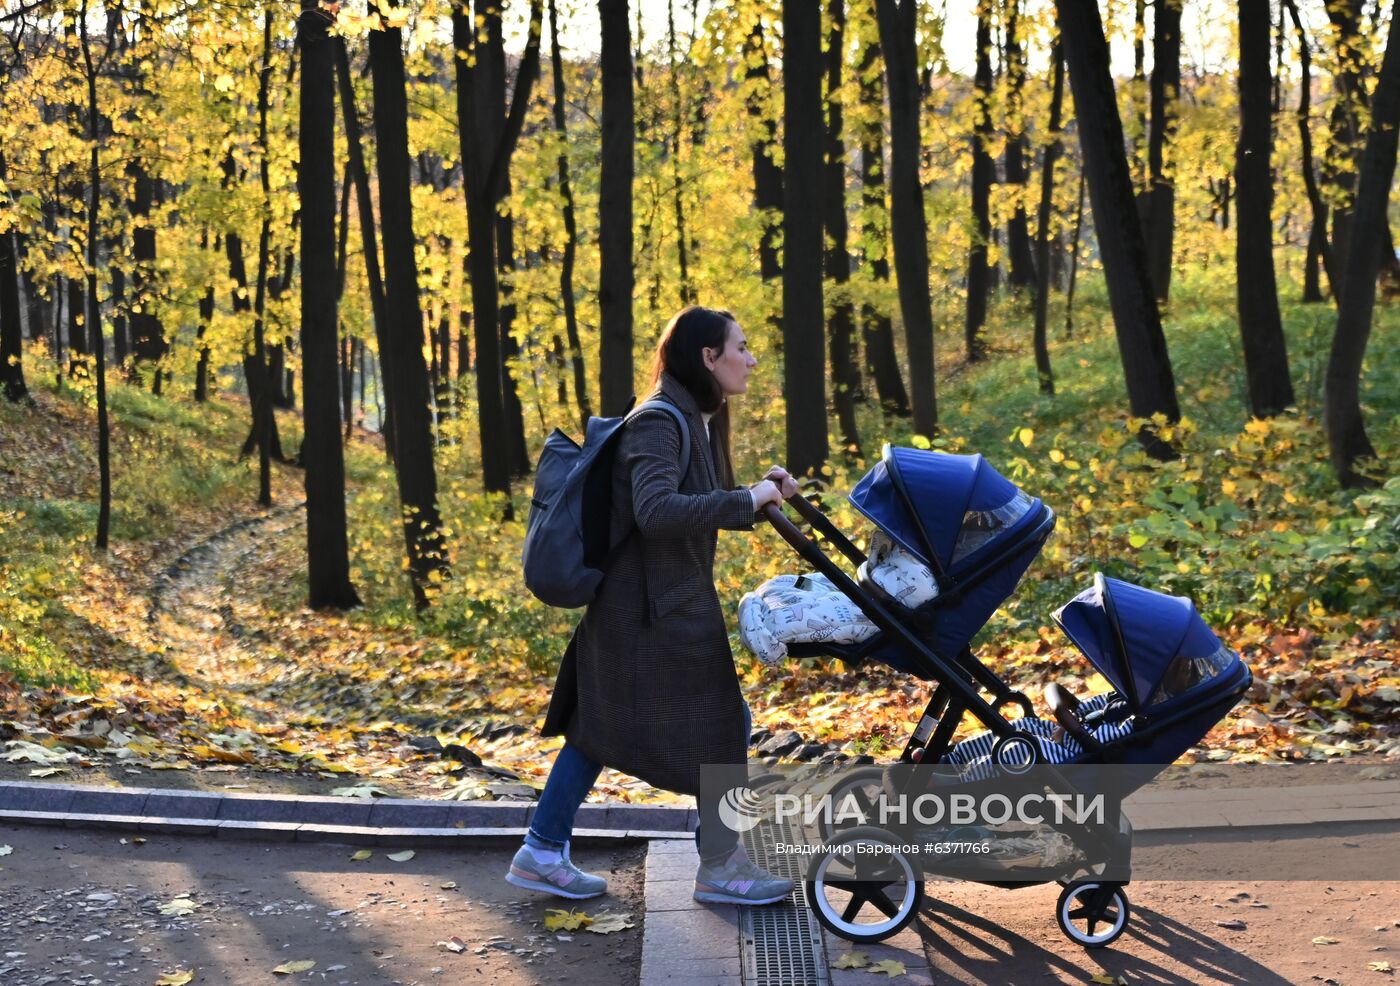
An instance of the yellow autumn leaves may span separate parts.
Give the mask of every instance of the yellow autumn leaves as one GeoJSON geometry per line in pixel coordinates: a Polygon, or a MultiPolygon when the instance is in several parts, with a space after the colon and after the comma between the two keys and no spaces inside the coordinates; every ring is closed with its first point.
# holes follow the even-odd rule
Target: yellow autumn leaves
{"type": "Polygon", "coordinates": [[[582,929],[599,934],[608,934],[635,927],[630,914],[610,911],[604,911],[594,915],[590,915],[574,910],[550,909],[545,912],[544,926],[546,930],[551,932],[570,931],[582,929]]]}

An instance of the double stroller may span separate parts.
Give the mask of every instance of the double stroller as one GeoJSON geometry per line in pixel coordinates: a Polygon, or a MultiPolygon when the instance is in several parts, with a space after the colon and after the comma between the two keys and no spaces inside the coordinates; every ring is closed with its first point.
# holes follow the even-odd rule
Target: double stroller
{"type": "MultiPolygon", "coordinates": [[[[1190,601],[1096,574],[1092,585],[1054,613],[1057,624],[1113,689],[1110,693],[1080,700],[1070,686],[1053,682],[1043,691],[1052,719],[1041,719],[1028,695],[1014,689],[975,656],[968,643],[1013,591],[1053,530],[1055,515],[1002,476],[981,457],[886,446],[881,460],[850,492],[850,503],[879,529],[880,558],[861,551],[822,512],[798,495],[788,501],[814,531],[856,566],[853,578],[774,504],[765,509],[767,519],[814,570],[806,587],[788,582],[746,601],[751,625],[757,604],[790,605],[793,591],[839,592],[873,629],[852,635],[792,633],[782,645],[790,658],[836,657],[853,666],[871,660],[933,684],[932,696],[896,763],[842,774],[840,782],[863,803],[904,790],[918,763],[973,789],[1047,770],[1067,788],[1083,793],[1108,772],[1118,780],[1107,826],[1124,859],[1132,832],[1121,811],[1121,798],[1194,745],[1235,705],[1251,684],[1250,670],[1205,624],[1190,601]],[[934,584],[913,596],[893,596],[879,568],[890,558],[883,538],[897,547],[900,562],[922,562],[934,584]],[[981,732],[954,743],[963,721],[981,732]]],[[[889,843],[877,872],[854,872],[837,853],[814,859],[805,885],[818,922],[850,941],[873,942],[895,934],[915,917],[924,896],[924,875],[950,875],[926,858],[896,851],[908,837],[866,823],[834,838],[889,843]]],[[[1067,937],[1086,948],[1106,946],[1122,933],[1129,915],[1126,868],[1090,861],[1071,872],[1051,877],[1063,885],[1056,917],[1067,937]]],[[[1047,881],[988,878],[984,869],[970,878],[1008,888],[1047,881]]]]}

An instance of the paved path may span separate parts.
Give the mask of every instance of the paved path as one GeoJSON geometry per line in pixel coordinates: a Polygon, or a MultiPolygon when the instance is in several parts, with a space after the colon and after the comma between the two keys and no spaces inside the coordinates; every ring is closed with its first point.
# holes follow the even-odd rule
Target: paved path
{"type": "Polygon", "coordinates": [[[411,860],[392,861],[387,846],[361,862],[350,859],[357,849],[336,845],[266,844],[153,834],[139,845],[131,833],[0,826],[0,844],[13,850],[0,857],[0,982],[7,986],[152,986],[162,974],[191,969],[194,983],[212,986],[266,986],[280,982],[318,983],[322,986],[375,986],[470,983],[474,986],[579,983],[631,986],[637,982],[645,920],[642,889],[643,846],[632,841],[580,847],[574,854],[582,865],[609,877],[610,894],[579,907],[591,914],[608,909],[628,913],[635,927],[604,935],[582,931],[551,933],[544,928],[545,911],[562,903],[514,888],[502,880],[517,840],[474,840],[468,847],[418,849],[411,860]],[[309,973],[285,976],[272,973],[276,965],[304,960],[317,963],[309,973]],[[159,910],[183,894],[197,907],[186,916],[166,915],[159,910]]]}

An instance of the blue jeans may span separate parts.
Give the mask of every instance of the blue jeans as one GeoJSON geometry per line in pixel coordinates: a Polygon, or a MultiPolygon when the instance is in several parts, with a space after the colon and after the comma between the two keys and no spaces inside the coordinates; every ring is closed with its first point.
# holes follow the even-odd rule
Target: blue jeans
{"type": "MultiPolygon", "coordinates": [[[[553,764],[525,838],[525,843],[535,849],[561,851],[570,838],[578,809],[597,780],[602,767],[567,741],[553,764]]],[[[717,815],[717,806],[700,805],[701,821],[695,833],[697,850],[703,862],[715,862],[727,857],[737,845],[737,835],[720,822],[717,815]]],[[[743,702],[745,748],[752,731],[752,715],[748,704],[743,702]]]]}

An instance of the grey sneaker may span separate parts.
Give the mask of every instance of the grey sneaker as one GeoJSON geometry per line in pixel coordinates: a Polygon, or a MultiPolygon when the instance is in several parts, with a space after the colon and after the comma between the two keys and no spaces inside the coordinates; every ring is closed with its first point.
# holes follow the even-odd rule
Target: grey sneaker
{"type": "Polygon", "coordinates": [[[787,897],[795,887],[793,881],[776,876],[753,863],[741,845],[721,864],[701,864],[696,876],[693,897],[698,901],[709,903],[756,905],[775,903],[787,897]]]}
{"type": "Polygon", "coordinates": [[[582,872],[569,858],[567,845],[563,853],[563,858],[559,863],[545,864],[537,862],[528,846],[522,846],[517,852],[505,877],[506,881],[514,886],[543,892],[570,899],[589,899],[603,894],[607,888],[606,878],[582,872]]]}

